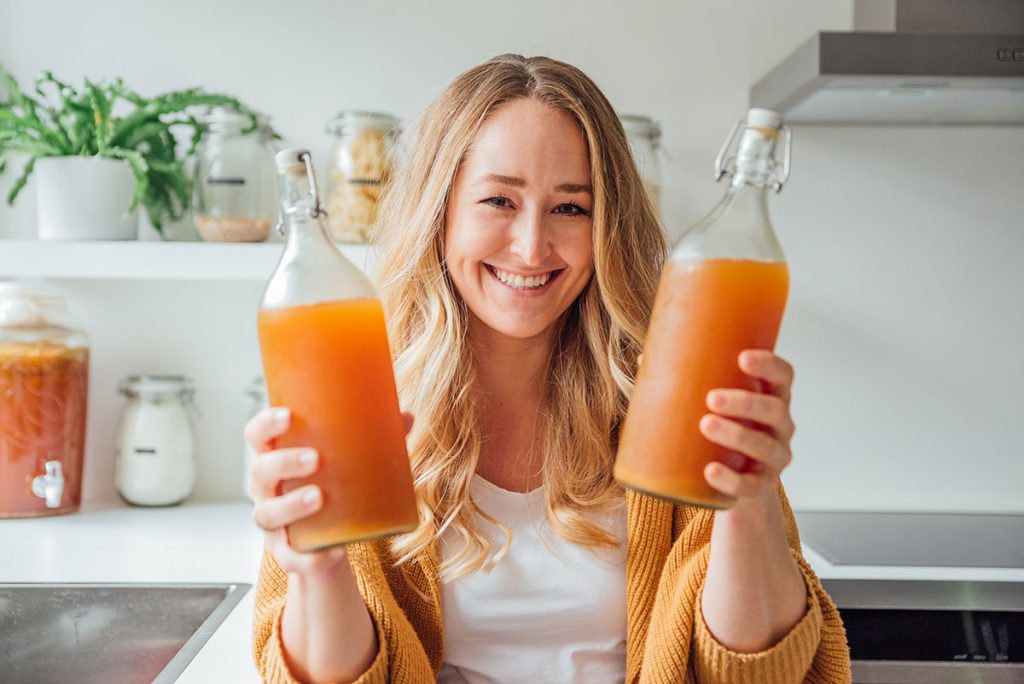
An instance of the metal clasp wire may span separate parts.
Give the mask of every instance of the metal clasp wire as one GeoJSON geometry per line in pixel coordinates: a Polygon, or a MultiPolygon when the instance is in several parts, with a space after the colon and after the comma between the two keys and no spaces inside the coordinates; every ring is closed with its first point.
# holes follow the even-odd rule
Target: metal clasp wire
{"type": "MultiPolygon", "coordinates": [[[[719,182],[725,175],[732,175],[735,171],[736,155],[729,153],[737,139],[738,133],[745,124],[745,121],[741,119],[734,125],[722,146],[715,160],[715,181],[719,182]]],[[[792,130],[787,126],[782,126],[780,130],[783,146],[783,157],[780,170],[778,162],[773,163],[773,173],[776,177],[772,184],[772,188],[776,193],[780,193],[790,174],[791,164],[792,130]]]]}
{"type": "Polygon", "coordinates": [[[303,152],[298,156],[304,163],[310,188],[310,193],[313,205],[309,212],[311,218],[316,219],[322,215],[326,217],[327,213],[322,207],[311,159],[311,155],[307,152],[303,152]]]}
{"type": "Polygon", "coordinates": [[[718,182],[727,174],[731,175],[734,171],[735,155],[728,155],[740,129],[744,125],[744,120],[740,120],[734,125],[715,159],[715,182],[718,182]]]}
{"type": "Polygon", "coordinates": [[[776,179],[773,183],[772,186],[776,194],[780,193],[790,174],[792,139],[792,130],[787,126],[782,126],[781,131],[783,138],[783,157],[781,171],[777,167],[773,170],[778,172],[776,179]]]}

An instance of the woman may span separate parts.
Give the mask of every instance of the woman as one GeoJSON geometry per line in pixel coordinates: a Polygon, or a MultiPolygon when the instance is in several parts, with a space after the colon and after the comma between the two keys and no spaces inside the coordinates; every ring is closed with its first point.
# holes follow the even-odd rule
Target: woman
{"type": "Polygon", "coordinates": [[[282,527],[318,510],[321,496],[313,484],[277,497],[281,481],[315,473],[318,455],[300,450],[272,450],[273,439],[289,427],[286,407],[264,412],[247,425],[247,438],[260,455],[253,464],[254,518],[268,536],[256,599],[255,658],[263,676],[271,681],[448,682],[842,682],[851,679],[844,631],[835,608],[802,558],[793,516],[779,483],[794,428],[788,411],[792,369],[768,351],[747,351],[737,360],[744,372],[762,381],[763,393],[724,389],[711,392],[701,430],[708,439],[749,456],[758,466],[746,474],[714,463],[704,474],[711,485],[739,500],[734,509],[715,513],[622,491],[611,476],[619,427],[625,414],[666,247],[615,112],[596,86],[581,71],[555,60],[504,55],[460,75],[426,112],[380,219],[381,283],[401,401],[416,417],[408,439],[422,523],[415,532],[388,540],[311,554],[291,550],[282,527]]]}

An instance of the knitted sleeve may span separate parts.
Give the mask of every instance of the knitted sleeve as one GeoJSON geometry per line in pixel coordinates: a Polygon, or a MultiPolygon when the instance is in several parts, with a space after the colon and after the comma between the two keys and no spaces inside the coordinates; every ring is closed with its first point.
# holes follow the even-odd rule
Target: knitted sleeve
{"type": "Polygon", "coordinates": [[[663,568],[652,612],[640,681],[644,683],[697,682],[704,684],[773,684],[777,683],[840,684],[851,681],[849,653],[844,629],[837,610],[802,555],[795,520],[781,485],[779,493],[783,508],[791,550],[804,577],[808,592],[808,611],[783,639],[767,650],[757,653],[732,652],[714,639],[703,619],[700,600],[708,565],[714,512],[688,507],[676,508],[674,526],[675,540],[663,568]]]}
{"type": "MultiPolygon", "coordinates": [[[[349,556],[360,592],[368,607],[377,632],[379,647],[377,656],[367,671],[356,680],[356,684],[418,683],[432,681],[436,678],[431,665],[415,632],[397,603],[385,580],[380,561],[372,546],[367,544],[354,544],[349,547],[349,556]]],[[[264,681],[273,684],[292,684],[298,681],[289,668],[281,638],[281,616],[283,612],[287,587],[287,575],[269,553],[265,552],[256,591],[253,634],[253,649],[256,665],[264,681]]]]}

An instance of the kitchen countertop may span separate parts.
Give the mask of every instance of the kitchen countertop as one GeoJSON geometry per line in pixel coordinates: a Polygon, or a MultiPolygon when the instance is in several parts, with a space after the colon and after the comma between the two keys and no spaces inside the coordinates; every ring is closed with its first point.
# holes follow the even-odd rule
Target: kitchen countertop
{"type": "Polygon", "coordinates": [[[33,519],[0,520],[0,534],[5,552],[0,554],[0,582],[47,582],[246,583],[252,585],[177,680],[182,684],[239,683],[260,681],[251,656],[251,626],[255,587],[262,551],[262,534],[251,521],[249,502],[211,503],[191,503],[169,508],[134,508],[120,502],[84,502],[81,510],[74,514],[33,519]]]}
{"type": "MultiPolygon", "coordinates": [[[[177,680],[183,684],[206,684],[210,682],[258,682],[259,678],[250,656],[251,622],[255,589],[262,549],[262,534],[251,521],[249,502],[191,503],[169,508],[135,508],[119,502],[85,502],[79,513],[55,517],[0,521],[0,534],[7,552],[0,555],[0,582],[150,582],[247,583],[253,585],[177,680]]],[[[805,545],[804,555],[821,578],[976,580],[980,581],[1024,581],[1024,569],[988,568],[836,566],[805,545]]]]}

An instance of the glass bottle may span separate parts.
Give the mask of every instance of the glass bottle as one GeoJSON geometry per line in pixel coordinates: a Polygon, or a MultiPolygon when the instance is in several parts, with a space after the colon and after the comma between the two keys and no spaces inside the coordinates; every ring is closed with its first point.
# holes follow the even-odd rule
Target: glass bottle
{"type": "Polygon", "coordinates": [[[272,222],[267,216],[262,194],[266,192],[264,171],[269,162],[266,148],[257,132],[246,130],[251,121],[250,116],[222,107],[215,107],[200,119],[205,129],[196,153],[193,193],[193,211],[195,228],[203,240],[213,242],[262,242],[268,237],[272,222]]]}
{"type": "Polygon", "coordinates": [[[660,158],[660,141],[662,132],[660,125],[650,117],[643,115],[624,114],[619,117],[625,131],[631,149],[646,190],[660,217],[662,212],[661,200],[662,176],[660,158]]]}
{"type": "Polygon", "coordinates": [[[716,180],[731,174],[730,188],[710,214],[686,231],[675,245],[662,273],[634,392],[623,427],[614,471],[616,479],[629,488],[677,502],[712,508],[729,508],[735,501],[710,486],[703,475],[707,465],[716,460],[743,472],[751,466],[749,458],[709,442],[699,430],[699,421],[708,412],[706,394],[716,388],[758,389],[756,382],[738,369],[738,355],[744,348],[774,349],[788,293],[788,271],[782,249],[772,228],[767,209],[768,189],[780,190],[789,173],[790,134],[776,112],[754,108],[734,128],[716,160],[716,180]],[[775,152],[780,137],[784,139],[783,164],[776,163],[775,152]],[[736,156],[727,156],[738,132],[739,140],[736,156]]]}
{"type": "Polygon", "coordinates": [[[290,430],[275,441],[278,447],[311,447],[319,451],[319,469],[310,477],[287,480],[282,488],[285,493],[308,483],[318,484],[323,494],[323,507],[316,513],[288,527],[290,543],[298,550],[309,551],[413,530],[418,523],[418,513],[381,304],[369,279],[340,253],[326,231],[309,151],[288,148],[276,156],[282,217],[287,230],[283,254],[265,289],[258,317],[259,339],[270,405],[290,408],[292,417],[290,430]]]}
{"type": "Polygon", "coordinates": [[[194,407],[193,401],[194,391],[191,381],[182,375],[132,375],[119,382],[119,392],[126,397],[118,435],[115,465],[115,486],[121,497],[130,504],[142,506],[165,506],[179,504],[191,495],[195,487],[197,470],[193,421],[194,407]]]}
{"type": "Polygon", "coordinates": [[[392,152],[394,138],[399,129],[399,120],[390,114],[378,112],[343,111],[327,122],[327,132],[337,137],[330,153],[327,208],[329,215],[328,223],[333,238],[340,242],[365,243],[376,220],[378,204],[385,184],[391,176],[393,163],[392,152]]]}
{"type": "Polygon", "coordinates": [[[35,286],[13,282],[0,282],[0,518],[44,516],[74,512],[80,508],[84,456],[89,372],[89,344],[60,295],[35,286]]]}

